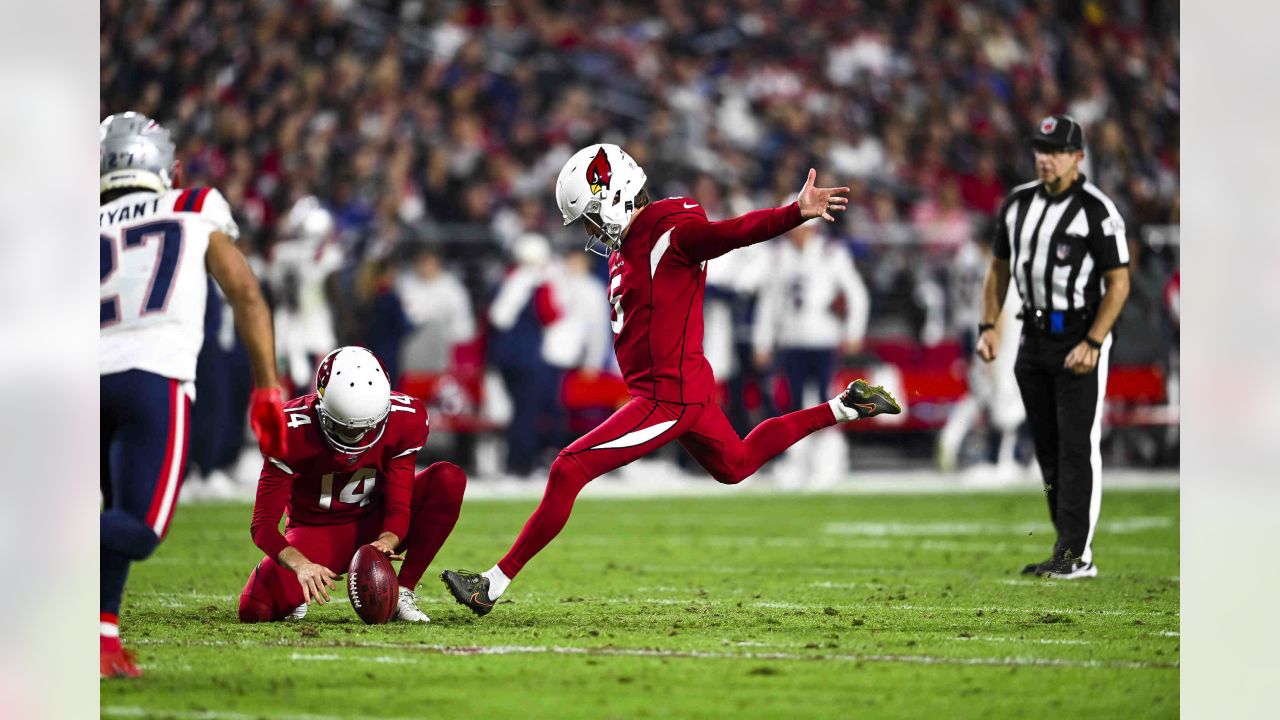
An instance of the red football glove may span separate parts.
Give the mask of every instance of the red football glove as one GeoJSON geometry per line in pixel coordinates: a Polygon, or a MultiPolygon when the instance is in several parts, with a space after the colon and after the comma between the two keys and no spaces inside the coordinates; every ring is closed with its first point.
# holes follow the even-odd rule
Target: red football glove
{"type": "Polygon", "coordinates": [[[277,387],[253,389],[250,399],[250,425],[259,442],[262,453],[267,456],[279,458],[287,453],[286,427],[283,412],[283,395],[281,389],[277,387]]]}

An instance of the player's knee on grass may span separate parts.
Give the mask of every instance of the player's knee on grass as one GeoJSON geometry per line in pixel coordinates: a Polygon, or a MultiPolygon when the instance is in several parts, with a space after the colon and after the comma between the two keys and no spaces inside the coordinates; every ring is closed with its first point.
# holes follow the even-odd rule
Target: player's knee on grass
{"type": "Polygon", "coordinates": [[[242,623],[273,622],[282,620],[299,605],[304,601],[301,590],[292,574],[268,558],[264,558],[249,577],[239,599],[238,616],[242,623]],[[291,593],[287,584],[290,580],[296,588],[296,597],[291,593]],[[290,577],[283,577],[286,572],[290,577]]]}
{"type": "Polygon", "coordinates": [[[239,620],[243,623],[269,622],[278,620],[271,606],[258,598],[242,593],[240,597],[238,612],[239,620]]]}

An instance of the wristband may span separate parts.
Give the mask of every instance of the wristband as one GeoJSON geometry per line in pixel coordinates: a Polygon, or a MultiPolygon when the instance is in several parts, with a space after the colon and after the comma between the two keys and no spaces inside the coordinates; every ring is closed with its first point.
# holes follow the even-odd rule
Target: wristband
{"type": "Polygon", "coordinates": [[[1095,340],[1091,337],[1086,335],[1084,339],[1084,342],[1094,349],[1100,350],[1102,347],[1102,343],[1095,340]]]}
{"type": "Polygon", "coordinates": [[[992,330],[996,327],[994,323],[980,323],[978,326],[978,332],[980,336],[983,333],[988,330],[992,330]]]}

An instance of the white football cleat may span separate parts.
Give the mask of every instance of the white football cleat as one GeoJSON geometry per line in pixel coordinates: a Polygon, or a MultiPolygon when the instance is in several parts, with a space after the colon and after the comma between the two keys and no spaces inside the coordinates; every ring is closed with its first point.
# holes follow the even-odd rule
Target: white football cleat
{"type": "Polygon", "coordinates": [[[405,622],[425,623],[430,621],[429,617],[416,607],[416,596],[412,589],[405,587],[400,587],[396,613],[393,618],[395,620],[405,622]]]}
{"type": "Polygon", "coordinates": [[[308,604],[304,602],[296,608],[288,615],[285,618],[286,621],[298,621],[304,619],[308,611],[308,604]]]}

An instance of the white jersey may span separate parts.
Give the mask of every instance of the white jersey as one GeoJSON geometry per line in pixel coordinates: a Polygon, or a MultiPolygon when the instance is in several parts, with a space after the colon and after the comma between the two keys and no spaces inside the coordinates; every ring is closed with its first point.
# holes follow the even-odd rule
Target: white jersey
{"type": "Polygon", "coordinates": [[[794,349],[832,349],[844,341],[861,341],[865,335],[869,316],[869,294],[847,250],[840,243],[815,236],[807,240],[801,249],[788,240],[769,245],[770,254],[763,257],[770,265],[769,276],[760,289],[752,340],[755,351],[772,352],[777,348],[794,349]]]}
{"type": "Polygon", "coordinates": [[[316,362],[337,346],[332,315],[326,291],[326,283],[330,275],[342,268],[344,257],[341,248],[331,240],[290,239],[279,242],[272,248],[268,276],[276,301],[274,320],[278,356],[286,360],[294,383],[300,386],[309,384],[316,362]]]}
{"type": "Polygon", "coordinates": [[[136,369],[183,381],[194,381],[197,356],[202,344],[207,285],[206,255],[211,232],[223,232],[235,239],[240,233],[225,199],[215,188],[195,188],[157,193],[146,191],[130,193],[100,207],[101,282],[100,291],[100,371],[102,375],[136,369]]]}

